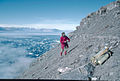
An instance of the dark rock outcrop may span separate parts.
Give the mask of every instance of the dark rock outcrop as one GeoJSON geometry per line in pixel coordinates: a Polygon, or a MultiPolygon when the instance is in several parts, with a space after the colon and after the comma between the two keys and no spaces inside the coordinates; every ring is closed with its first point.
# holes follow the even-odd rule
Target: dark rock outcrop
{"type": "Polygon", "coordinates": [[[56,48],[53,48],[49,51],[42,55],[32,63],[31,64],[29,69],[27,70],[20,76],[17,78],[23,79],[27,78],[28,79],[63,79],[82,80],[89,80],[93,78],[99,80],[104,80],[119,81],[120,79],[120,34],[120,1],[115,1],[101,8],[97,11],[90,14],[80,22],[80,26],[77,26],[75,31],[68,34],[71,40],[70,44],[69,42],[70,47],[68,50],[68,54],[65,56],[64,54],[61,58],[60,53],[60,44],[57,45],[56,48]],[[103,48],[106,43],[112,45],[113,45],[114,48],[111,50],[113,53],[113,55],[102,65],[94,66],[90,64],[90,58],[103,48]],[[58,68],[59,68],[61,67],[65,68],[66,67],[71,68],[71,70],[64,72],[58,72],[58,68]]]}

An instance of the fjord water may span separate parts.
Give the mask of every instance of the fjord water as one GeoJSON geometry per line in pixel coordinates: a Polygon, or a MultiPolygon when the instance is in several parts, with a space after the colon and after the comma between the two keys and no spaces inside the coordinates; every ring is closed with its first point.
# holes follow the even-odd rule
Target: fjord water
{"type": "Polygon", "coordinates": [[[24,33],[17,33],[19,32],[15,33],[3,32],[1,33],[0,34],[0,79],[13,79],[20,75],[24,70],[28,68],[30,64],[34,59],[38,57],[42,54],[54,47],[54,43],[55,45],[59,40],[60,36],[58,35],[44,35],[37,33],[30,33],[32,34],[24,33]]]}

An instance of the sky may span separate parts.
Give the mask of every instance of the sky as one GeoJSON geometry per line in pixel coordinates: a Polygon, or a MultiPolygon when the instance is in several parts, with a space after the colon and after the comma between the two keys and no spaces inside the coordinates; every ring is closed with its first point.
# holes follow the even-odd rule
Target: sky
{"type": "Polygon", "coordinates": [[[79,25],[81,20],[89,14],[96,11],[103,6],[104,6],[116,0],[0,0],[0,26],[5,27],[22,27],[43,28],[47,28],[51,29],[55,28],[63,30],[75,30],[75,27],[79,25]]]}

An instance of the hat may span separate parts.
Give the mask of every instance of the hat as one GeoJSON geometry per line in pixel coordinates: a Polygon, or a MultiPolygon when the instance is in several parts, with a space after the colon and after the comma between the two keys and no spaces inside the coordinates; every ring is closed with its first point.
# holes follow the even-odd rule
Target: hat
{"type": "Polygon", "coordinates": [[[62,34],[65,34],[65,32],[62,32],[62,34]]]}

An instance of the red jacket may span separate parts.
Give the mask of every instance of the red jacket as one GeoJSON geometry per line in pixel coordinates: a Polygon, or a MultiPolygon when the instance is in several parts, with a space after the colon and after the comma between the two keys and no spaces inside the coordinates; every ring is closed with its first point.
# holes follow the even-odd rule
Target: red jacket
{"type": "Polygon", "coordinates": [[[70,39],[66,36],[63,37],[62,35],[60,39],[61,47],[63,50],[65,46],[69,47],[66,41],[66,43],[63,42],[68,40],[70,43],[70,39]]]}

